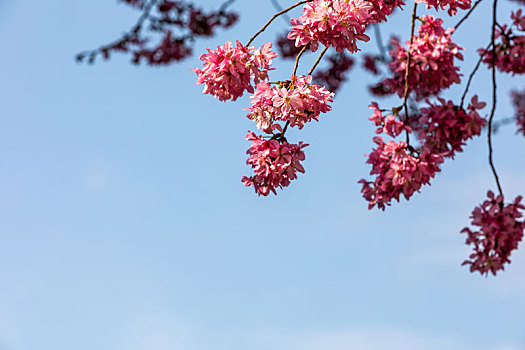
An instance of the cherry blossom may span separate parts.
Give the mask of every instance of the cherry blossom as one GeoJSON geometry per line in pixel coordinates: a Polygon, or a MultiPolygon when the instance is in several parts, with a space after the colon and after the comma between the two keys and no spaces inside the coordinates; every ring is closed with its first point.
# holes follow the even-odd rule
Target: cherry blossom
{"type": "Polygon", "coordinates": [[[464,10],[471,8],[471,0],[416,0],[416,3],[420,3],[425,2],[427,9],[434,7],[436,10],[440,9],[445,10],[448,6],[448,11],[447,11],[450,16],[456,15],[458,8],[464,10]]]}
{"type": "Polygon", "coordinates": [[[363,186],[361,191],[364,197],[369,203],[369,210],[376,206],[380,209],[384,210],[386,205],[390,205],[393,199],[399,201],[402,193],[407,200],[424,185],[429,183],[436,173],[440,171],[439,166],[443,161],[443,156],[436,154],[432,154],[425,150],[422,154],[415,156],[409,151],[407,143],[402,141],[388,141],[385,143],[381,137],[374,137],[373,140],[378,146],[368,156],[367,163],[373,165],[369,175],[376,175],[374,182],[363,179],[359,181],[363,186]]]}
{"type": "Polygon", "coordinates": [[[312,51],[316,51],[319,43],[327,46],[334,46],[339,53],[347,50],[351,53],[358,51],[356,40],[367,41],[370,39],[365,33],[367,24],[374,22],[372,11],[372,3],[364,0],[315,0],[306,4],[303,9],[303,14],[300,18],[291,18],[292,30],[288,35],[288,38],[295,41],[297,47],[309,44],[312,51]]]}
{"type": "Polygon", "coordinates": [[[263,82],[258,84],[254,95],[251,100],[252,107],[248,109],[251,112],[246,116],[257,123],[257,127],[262,130],[268,132],[269,127],[276,121],[290,122],[290,126],[302,129],[305,124],[313,120],[317,120],[321,113],[326,113],[332,109],[328,102],[333,102],[333,94],[323,87],[312,83],[312,76],[295,76],[289,81],[284,82],[279,86],[272,87],[268,82],[263,82]]]}
{"type": "Polygon", "coordinates": [[[421,115],[418,121],[418,127],[416,131],[423,148],[434,154],[441,154],[445,157],[453,157],[456,152],[461,152],[466,141],[476,135],[480,135],[482,128],[486,125],[487,120],[479,115],[478,110],[484,108],[487,103],[478,102],[477,96],[474,96],[466,111],[462,108],[456,105],[451,101],[446,101],[442,98],[438,98],[439,104],[434,104],[427,100],[429,106],[421,109],[421,115]]]}
{"type": "Polygon", "coordinates": [[[204,67],[202,70],[197,68],[193,70],[198,74],[197,84],[206,84],[202,93],[210,94],[221,101],[231,100],[235,101],[238,98],[243,95],[244,91],[254,92],[251,80],[253,79],[255,83],[268,78],[269,67],[273,58],[277,57],[277,54],[271,50],[272,43],[267,43],[259,50],[252,54],[255,49],[254,47],[245,47],[237,40],[235,48],[230,41],[227,41],[224,46],[218,46],[216,50],[212,50],[208,48],[208,54],[202,54],[199,59],[204,62],[204,67]]]}
{"type": "Polygon", "coordinates": [[[247,152],[249,157],[246,163],[253,168],[254,175],[250,177],[243,177],[242,181],[244,185],[249,187],[253,186],[258,195],[268,196],[270,192],[277,194],[276,189],[286,187],[290,184],[291,181],[297,178],[297,172],[305,173],[301,162],[305,160],[305,155],[302,149],[308,145],[301,142],[298,144],[290,144],[284,138],[265,140],[262,136],[258,136],[252,132],[248,132],[246,139],[253,142],[247,152]]]}
{"type": "Polygon", "coordinates": [[[390,114],[385,117],[381,110],[376,102],[372,102],[369,106],[370,109],[373,109],[374,113],[372,115],[369,119],[378,127],[376,130],[376,134],[384,133],[394,138],[401,134],[404,131],[411,132],[411,127],[407,126],[401,121],[397,119],[393,114],[390,114]]]}
{"type": "Polygon", "coordinates": [[[471,216],[473,226],[479,227],[474,231],[469,228],[464,228],[461,232],[467,234],[466,244],[473,245],[474,251],[470,256],[468,260],[464,261],[462,265],[470,265],[470,272],[478,271],[481,275],[487,275],[490,271],[494,276],[500,270],[504,270],[504,264],[510,263],[510,254],[517,248],[520,241],[522,240],[525,227],[525,223],[521,220],[525,206],[521,203],[522,197],[518,195],[513,203],[505,205],[503,195],[495,196],[491,190],[487,194],[488,198],[482,204],[474,209],[471,216]]]}
{"type": "Polygon", "coordinates": [[[495,61],[493,58],[493,49],[489,48],[488,50],[480,49],[478,51],[483,57],[483,62],[487,64],[489,68],[492,68],[494,60],[496,68],[502,72],[516,74],[525,74],[525,35],[518,35],[514,34],[513,29],[521,31],[525,31],[525,17],[521,15],[521,9],[511,14],[511,18],[513,22],[511,26],[504,25],[496,29],[495,36],[497,42],[495,45],[495,52],[496,56],[495,61]]]}
{"type": "MultiPolygon", "coordinates": [[[[445,30],[442,26],[443,21],[428,15],[422,18],[423,23],[418,30],[418,35],[415,36],[410,50],[411,56],[409,80],[408,82],[409,92],[413,91],[417,100],[430,96],[436,95],[454,83],[460,83],[459,67],[454,64],[455,59],[462,60],[461,48],[450,39],[454,29],[445,30]]],[[[393,39],[391,44],[395,47],[389,52],[393,60],[388,66],[395,75],[382,81],[385,91],[397,92],[400,97],[404,96],[405,84],[405,75],[408,56],[408,52],[397,40],[393,39]]],[[[407,41],[407,46],[411,43],[407,41]]]]}

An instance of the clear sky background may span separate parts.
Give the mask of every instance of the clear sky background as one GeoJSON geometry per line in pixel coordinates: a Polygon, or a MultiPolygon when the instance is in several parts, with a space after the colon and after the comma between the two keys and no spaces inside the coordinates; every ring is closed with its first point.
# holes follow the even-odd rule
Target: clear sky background
{"type": "MultiPolygon", "coordinates": [[[[525,246],[512,256],[513,263],[496,278],[470,274],[460,263],[470,254],[459,231],[470,222],[469,214],[494,186],[487,162],[486,135],[471,142],[421,193],[384,211],[368,211],[357,181],[370,172],[364,156],[373,147],[366,74],[354,69],[349,81],[336,97],[333,110],[299,133],[291,132],[289,140],[308,142],[305,174],[278,195],[260,199],[240,182],[247,173],[245,131],[255,128],[242,109],[250,104],[247,96],[234,103],[221,103],[202,93],[190,68],[200,66],[197,56],[167,68],[134,67],[124,55],[92,66],[76,64],[74,54],[113,40],[133,24],[138,14],[115,1],[30,1],[0,0],[0,350],[9,350],[444,350],[525,350],[525,246]]],[[[515,135],[515,126],[507,126],[494,137],[496,161],[507,198],[525,193],[525,137],[515,135]]],[[[274,13],[269,1],[238,0],[235,5],[242,19],[233,29],[196,44],[195,54],[237,38],[244,42],[274,13]]],[[[472,51],[488,43],[490,3],[484,3],[453,38],[466,49],[465,67],[471,68],[477,57],[472,51]]],[[[497,119],[513,114],[507,91],[524,85],[523,79],[499,75],[501,91],[497,119]]],[[[384,37],[394,29],[407,40],[409,29],[407,12],[392,17],[383,29],[384,37]]],[[[473,84],[481,99],[490,102],[489,72],[482,68],[473,84]]],[[[256,44],[261,45],[286,29],[284,22],[278,20],[256,44]]],[[[275,62],[278,69],[272,78],[286,78],[291,70],[290,62],[275,62]]],[[[500,0],[499,20],[505,22],[514,3],[500,0]]],[[[299,68],[303,75],[315,57],[310,54],[299,68]]],[[[217,1],[197,1],[206,8],[219,6],[217,1]]],[[[448,92],[457,101],[464,85],[448,92]]],[[[375,42],[360,47],[375,54],[375,42]]]]}

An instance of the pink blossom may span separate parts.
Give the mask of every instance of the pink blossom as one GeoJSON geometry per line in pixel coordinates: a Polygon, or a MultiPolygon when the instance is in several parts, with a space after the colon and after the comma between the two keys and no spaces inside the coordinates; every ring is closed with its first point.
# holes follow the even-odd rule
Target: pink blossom
{"type": "Polygon", "coordinates": [[[456,152],[461,152],[466,141],[474,136],[480,135],[482,128],[486,125],[487,120],[479,115],[478,110],[484,108],[486,104],[483,102],[478,102],[477,96],[474,96],[466,111],[460,107],[455,105],[452,101],[446,101],[442,98],[438,98],[439,104],[434,104],[427,100],[429,106],[421,109],[421,115],[418,121],[418,127],[416,131],[424,149],[432,153],[439,153],[446,157],[453,157],[456,152]]]}
{"type": "Polygon", "coordinates": [[[276,193],[277,188],[287,187],[291,181],[297,178],[297,172],[305,173],[305,171],[301,163],[305,158],[305,154],[301,149],[309,145],[301,142],[298,144],[290,144],[283,138],[266,140],[261,136],[257,136],[252,132],[248,132],[246,139],[253,142],[247,152],[249,157],[246,163],[253,168],[254,175],[250,177],[243,177],[242,181],[245,186],[253,186],[258,195],[267,196],[270,192],[276,193]]]}
{"type": "Polygon", "coordinates": [[[517,248],[520,241],[522,240],[525,227],[525,223],[521,220],[525,206],[521,203],[522,197],[518,196],[513,203],[505,205],[503,196],[499,195],[496,197],[492,191],[488,191],[488,199],[479,206],[474,209],[471,216],[472,220],[472,225],[480,228],[474,231],[469,228],[464,228],[461,232],[467,234],[466,244],[473,245],[474,251],[469,257],[469,260],[464,261],[462,265],[470,265],[470,272],[478,271],[481,275],[486,275],[490,272],[494,275],[500,270],[504,270],[504,264],[510,263],[510,254],[517,248]]]}
{"type": "Polygon", "coordinates": [[[495,35],[497,41],[495,45],[495,52],[496,56],[493,60],[493,49],[489,48],[488,50],[480,49],[478,51],[483,57],[483,62],[487,64],[489,68],[492,68],[494,60],[496,68],[502,72],[517,74],[525,74],[525,35],[520,35],[514,34],[513,29],[521,31],[525,31],[525,17],[521,15],[521,9],[516,12],[513,12],[511,16],[513,22],[511,26],[504,25],[500,28],[497,28],[495,35]]]}
{"type": "Polygon", "coordinates": [[[324,88],[311,82],[312,76],[294,76],[291,81],[284,82],[278,88],[277,86],[271,87],[268,82],[259,83],[251,102],[252,106],[249,110],[247,117],[257,123],[257,127],[266,132],[270,133],[269,127],[276,121],[290,122],[290,126],[302,129],[305,124],[313,120],[317,120],[321,113],[325,113],[331,110],[329,102],[333,102],[333,94],[324,88]]]}
{"type": "Polygon", "coordinates": [[[245,47],[237,40],[235,48],[230,41],[227,41],[224,46],[220,47],[213,51],[208,48],[208,54],[201,55],[200,58],[204,63],[204,69],[192,69],[198,74],[197,84],[206,84],[202,93],[209,94],[222,101],[231,100],[235,101],[238,97],[242,96],[245,90],[253,93],[252,79],[257,83],[262,80],[267,79],[270,64],[277,54],[271,51],[271,43],[267,43],[259,50],[252,54],[255,49],[254,47],[245,47]]]}
{"type": "Polygon", "coordinates": [[[427,9],[434,7],[437,11],[440,7],[443,11],[448,7],[448,14],[451,16],[456,15],[458,8],[464,10],[471,8],[471,0],[416,0],[416,3],[420,3],[425,2],[427,9]]]}
{"type": "Polygon", "coordinates": [[[369,106],[369,108],[375,110],[369,120],[373,121],[378,128],[376,130],[376,134],[384,133],[394,138],[401,134],[404,131],[411,132],[411,127],[407,126],[401,121],[397,119],[393,114],[390,114],[385,117],[381,110],[376,102],[372,102],[369,106]]]}
{"type": "MultiPolygon", "coordinates": [[[[421,19],[425,22],[418,28],[418,35],[415,36],[410,50],[411,54],[411,60],[409,70],[409,92],[415,92],[415,96],[418,100],[432,95],[436,95],[454,83],[460,83],[459,67],[454,64],[455,59],[462,60],[461,48],[450,39],[454,29],[445,30],[442,26],[443,21],[428,15],[421,19]]],[[[389,52],[393,60],[389,65],[390,70],[394,73],[393,77],[385,79],[381,83],[385,91],[396,92],[400,97],[404,96],[406,67],[408,58],[408,51],[394,38],[392,42],[394,48],[389,52]]],[[[411,43],[407,41],[407,46],[411,43]]]]}
{"type": "Polygon", "coordinates": [[[369,175],[375,175],[374,181],[369,181],[362,179],[359,181],[363,186],[361,191],[364,197],[369,203],[369,210],[376,206],[384,211],[386,205],[390,205],[393,199],[399,201],[402,193],[407,200],[424,185],[429,183],[436,173],[440,171],[439,166],[443,161],[442,155],[432,154],[425,150],[421,155],[414,156],[408,149],[408,145],[404,142],[389,141],[385,143],[381,137],[374,137],[373,141],[378,145],[368,156],[367,163],[373,165],[369,175]]]}
{"type": "Polygon", "coordinates": [[[366,41],[370,39],[365,33],[367,24],[375,22],[372,10],[373,6],[371,2],[360,0],[314,0],[305,5],[303,9],[303,15],[298,18],[292,18],[291,22],[293,30],[287,35],[290,40],[295,40],[295,45],[298,47],[310,44],[311,51],[316,51],[318,47],[318,42],[328,47],[333,45],[339,53],[347,50],[351,53],[358,51],[356,42],[359,40],[366,41]]]}

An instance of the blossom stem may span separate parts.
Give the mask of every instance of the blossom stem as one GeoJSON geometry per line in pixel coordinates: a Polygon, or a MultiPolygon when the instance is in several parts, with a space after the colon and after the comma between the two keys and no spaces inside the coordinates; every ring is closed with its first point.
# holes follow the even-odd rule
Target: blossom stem
{"type": "Polygon", "coordinates": [[[457,30],[462,23],[467,19],[474,10],[481,2],[483,0],[477,0],[471,8],[466,14],[454,27],[455,30],[457,30]]]}
{"type": "Polygon", "coordinates": [[[320,54],[316,61],[308,73],[307,76],[311,75],[317,66],[320,62],[324,55],[327,51],[329,47],[325,47],[321,53],[320,54]]]}
{"type": "Polygon", "coordinates": [[[300,57],[301,57],[306,50],[306,44],[301,50],[296,57],[293,71],[292,76],[292,77],[295,76],[297,71],[300,57]]]}
{"type": "Polygon", "coordinates": [[[492,134],[492,127],[493,119],[495,114],[497,99],[496,69],[496,58],[495,35],[496,26],[497,4],[497,0],[494,0],[493,5],[493,18],[491,38],[492,52],[492,98],[493,100],[491,112],[488,124],[488,137],[489,159],[489,163],[495,179],[498,189],[500,195],[503,196],[503,192],[496,169],[494,164],[493,157],[492,134]]]}
{"type": "MultiPolygon", "coordinates": [[[[415,25],[415,21],[417,17],[417,4],[415,1],[412,14],[411,26],[410,43],[408,49],[408,53],[406,66],[405,73],[405,82],[403,102],[401,108],[404,107],[405,111],[405,123],[409,122],[409,115],[407,103],[409,92],[409,85],[408,81],[409,75],[409,69],[412,57],[411,48],[413,43],[414,37],[415,25]]],[[[407,145],[409,140],[408,131],[407,133],[407,145]]]]}
{"type": "Polygon", "coordinates": [[[302,0],[304,1],[299,1],[299,2],[273,15],[271,19],[252,37],[249,40],[245,46],[249,46],[257,36],[263,32],[276,18],[303,4],[313,1],[314,0],[302,0]]]}

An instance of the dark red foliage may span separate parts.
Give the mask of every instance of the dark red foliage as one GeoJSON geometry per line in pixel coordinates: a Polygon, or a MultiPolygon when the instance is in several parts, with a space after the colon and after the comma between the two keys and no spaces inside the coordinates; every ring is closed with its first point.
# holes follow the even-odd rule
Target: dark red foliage
{"type": "Polygon", "coordinates": [[[373,75],[377,75],[380,73],[378,69],[377,64],[378,58],[374,56],[366,54],[364,54],[363,57],[363,61],[362,65],[365,70],[373,74],[373,75]]]}
{"type": "Polygon", "coordinates": [[[318,70],[313,76],[313,78],[318,84],[323,85],[331,92],[336,92],[340,87],[347,79],[346,73],[353,67],[354,61],[351,57],[344,53],[340,53],[338,52],[328,57],[329,67],[323,70],[318,70]]]}
{"type": "Polygon", "coordinates": [[[132,54],[132,62],[138,64],[144,61],[151,65],[165,65],[182,60],[192,54],[191,44],[199,37],[207,37],[212,36],[217,28],[228,28],[238,21],[238,14],[226,10],[227,6],[231,4],[234,0],[229,0],[223,4],[219,10],[207,12],[197,7],[192,3],[185,1],[155,0],[148,2],[141,0],[120,0],[125,3],[143,11],[136,25],[120,39],[91,51],[79,53],[76,57],[78,61],[87,60],[88,63],[93,63],[97,56],[101,55],[104,59],[109,59],[112,52],[123,52],[132,54]],[[152,44],[154,36],[158,38],[158,44],[152,44]]]}

